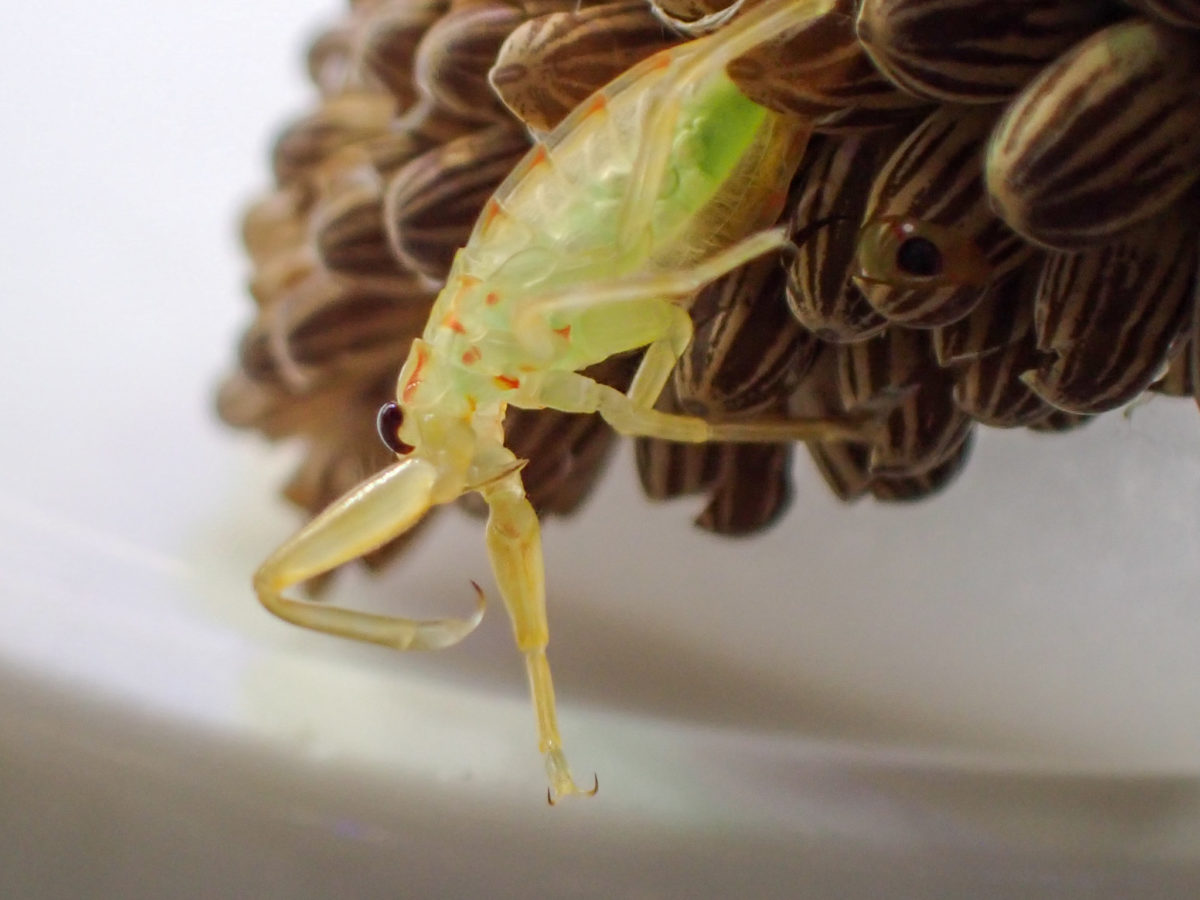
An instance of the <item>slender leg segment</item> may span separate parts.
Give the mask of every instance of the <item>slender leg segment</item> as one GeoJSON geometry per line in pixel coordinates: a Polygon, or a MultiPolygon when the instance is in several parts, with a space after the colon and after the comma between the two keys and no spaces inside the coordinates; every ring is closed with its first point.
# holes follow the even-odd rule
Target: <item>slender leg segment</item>
{"type": "Polygon", "coordinates": [[[631,436],[656,438],[684,443],[723,442],[770,443],[790,441],[835,440],[869,443],[883,425],[887,407],[874,407],[834,416],[744,421],[711,421],[700,417],[664,412],[635,403],[629,396],[578,373],[549,373],[542,383],[532,408],[547,408],[576,413],[598,413],[619,433],[631,436]]]}
{"type": "MultiPolygon", "coordinates": [[[[835,440],[868,441],[875,435],[889,409],[872,407],[838,416],[769,420],[714,422],[699,417],[661,412],[652,408],[692,334],[684,305],[706,284],[765,253],[789,245],[785,234],[780,228],[757,233],[685,270],[654,273],[533,300],[528,312],[546,318],[571,311],[623,310],[628,327],[624,335],[618,327],[605,336],[612,344],[605,353],[619,352],[649,340],[649,348],[627,395],[575,373],[547,372],[533,396],[512,398],[513,406],[547,407],[566,412],[599,413],[618,433],[690,443],[714,441],[747,442],[778,442],[798,440],[835,440]],[[666,301],[679,301],[678,313],[657,333],[647,339],[640,306],[666,301]]],[[[620,318],[606,317],[610,326],[620,318]]]]}
{"type": "Polygon", "coordinates": [[[651,407],[657,402],[678,360],[689,344],[693,333],[692,321],[686,310],[680,307],[672,307],[673,317],[665,335],[652,343],[648,347],[626,394],[636,406],[651,407]]]}
{"type": "Polygon", "coordinates": [[[595,793],[595,787],[585,792],[575,783],[566,760],[558,727],[553,686],[546,654],[549,634],[546,613],[544,570],[538,519],[524,492],[520,476],[515,473],[481,491],[490,509],[486,540],[494,574],[513,625],[516,642],[524,658],[537,720],[539,748],[543,755],[551,791],[549,799],[575,794],[595,793]]]}
{"type": "Polygon", "coordinates": [[[350,491],[275,552],[255,574],[254,584],[259,600],[268,610],[286,621],[311,629],[402,650],[439,649],[458,643],[480,623],[484,609],[482,593],[475,614],[465,619],[451,618],[419,621],[300,601],[283,596],[284,590],[374,550],[411,528],[430,508],[430,496],[436,473],[429,463],[416,459],[399,462],[350,491]]]}

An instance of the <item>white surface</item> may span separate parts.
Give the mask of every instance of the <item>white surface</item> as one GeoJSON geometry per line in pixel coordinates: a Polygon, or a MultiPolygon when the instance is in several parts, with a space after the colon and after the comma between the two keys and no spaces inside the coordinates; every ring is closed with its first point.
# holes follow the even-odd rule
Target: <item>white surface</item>
{"type": "MultiPolygon", "coordinates": [[[[0,343],[0,897],[36,897],[755,896],[844,897],[1194,895],[1200,880],[1200,554],[1200,417],[1189,402],[1158,400],[1065,437],[986,433],[964,477],[939,500],[910,507],[838,506],[803,462],[795,507],[780,528],[751,542],[720,541],[690,529],[694,503],[650,507],[638,497],[627,450],[583,515],[547,527],[553,648],[565,737],[578,774],[600,773],[600,796],[547,811],[519,662],[498,608],[463,646],[439,655],[405,657],[305,633],[269,619],[250,596],[248,573],[296,523],[274,496],[290,460],[220,428],[210,413],[212,391],[249,309],[232,225],[237,203],[265,180],[269,129],[312,97],[298,75],[301,39],[334,3],[222,2],[201,5],[29,3],[9,9],[0,49],[9,137],[1,146],[0,277],[5,314],[0,343]]],[[[338,598],[416,611],[469,609],[468,576],[489,583],[479,524],[452,513],[381,583],[347,578],[338,598]]]]}

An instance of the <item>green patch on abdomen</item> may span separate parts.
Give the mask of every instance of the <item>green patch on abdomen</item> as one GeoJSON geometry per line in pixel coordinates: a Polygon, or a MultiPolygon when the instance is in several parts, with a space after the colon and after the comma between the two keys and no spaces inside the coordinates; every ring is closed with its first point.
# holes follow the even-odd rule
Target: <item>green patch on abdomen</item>
{"type": "Polygon", "coordinates": [[[744,178],[747,154],[757,153],[763,128],[770,125],[771,112],[747,98],[731,81],[723,77],[684,105],[669,162],[667,176],[656,206],[654,221],[655,242],[662,250],[687,239],[697,224],[702,211],[708,210],[714,199],[728,192],[734,180],[744,178]]]}

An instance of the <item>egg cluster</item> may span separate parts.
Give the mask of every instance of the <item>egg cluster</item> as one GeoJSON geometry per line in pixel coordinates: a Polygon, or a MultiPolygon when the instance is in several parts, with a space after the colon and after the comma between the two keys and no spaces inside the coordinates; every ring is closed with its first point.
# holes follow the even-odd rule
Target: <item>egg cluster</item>
{"type": "MultiPolygon", "coordinates": [[[[784,211],[796,249],[747,266],[703,290],[692,309],[696,336],[677,368],[662,406],[724,418],[785,417],[878,408],[887,424],[871,446],[823,441],[806,447],[831,489],[842,499],[912,500],[936,491],[963,469],[977,425],[1059,431],[1126,404],[1146,390],[1191,397],[1196,379],[1196,276],[1200,246],[1200,2],[1196,0],[838,0],[835,10],[792,38],[736,60],[728,73],[755,102],[812,123],[814,132],[784,211]]],[[[313,514],[392,458],[374,431],[375,411],[394,394],[396,371],[486,199],[532,143],[599,86],[663,47],[720,28],[735,11],[720,0],[622,0],[582,5],[573,0],[364,0],[313,42],[307,62],[318,96],[314,110],[288,124],[274,145],[274,186],[247,210],[242,223],[256,313],[218,397],[219,414],[231,425],[302,440],[308,451],[285,496],[313,514]]],[[[708,495],[698,525],[719,533],[748,534],[775,521],[790,496],[791,445],[680,445],[642,438],[637,449],[638,470],[648,496],[708,495]]],[[[614,437],[596,417],[512,410],[506,423],[508,445],[529,463],[522,475],[540,512],[568,513],[588,494],[614,437]]],[[[628,383],[637,359],[612,358],[589,374],[620,388],[628,383]]],[[[376,565],[397,551],[393,543],[367,559],[376,565]]]]}

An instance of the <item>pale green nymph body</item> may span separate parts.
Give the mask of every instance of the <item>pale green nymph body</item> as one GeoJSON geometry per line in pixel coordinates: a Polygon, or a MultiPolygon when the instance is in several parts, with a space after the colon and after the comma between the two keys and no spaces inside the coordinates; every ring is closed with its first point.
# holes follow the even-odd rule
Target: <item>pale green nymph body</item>
{"type": "MultiPolygon", "coordinates": [[[[776,115],[747,99],[723,72],[700,83],[685,84],[678,98],[677,123],[655,198],[633,223],[628,198],[639,160],[629,124],[650,127],[656,112],[647,80],[677,80],[677,70],[694,58],[674,55],[665,65],[656,58],[632,70],[582,107],[522,161],[494,195],[464,248],[459,251],[420,342],[416,343],[400,376],[397,392],[410,423],[428,413],[494,418],[512,398],[527,399],[529,391],[513,394],[542,370],[578,371],[617,353],[648,345],[672,325],[678,306],[672,299],[638,304],[639,329],[630,309],[589,305],[538,316],[535,311],[546,298],[590,284],[613,282],[624,276],[682,269],[775,220],[808,133],[799,121],[776,115]]],[[[420,435],[408,429],[400,436],[409,443],[420,442],[420,435]]]]}
{"type": "Polygon", "coordinates": [[[580,793],[562,751],[546,650],[548,633],[539,525],[520,478],[521,462],[503,445],[503,417],[508,406],[599,414],[619,432],[682,441],[862,440],[876,425],[865,417],[719,422],[660,412],[653,407],[692,333],[687,304],[702,285],[787,242],[783,230],[760,231],[775,222],[810,132],[807,122],[769,111],[747,99],[726,75],[726,65],[756,47],[835,13],[836,0],[769,0],[713,34],[657,54],[592,95],[521,162],[488,203],[399,375],[396,401],[381,412],[381,434],[400,459],[335,503],[266,561],[254,578],[259,599],[270,611],[298,625],[402,649],[432,649],[457,643],[479,623],[483,605],[472,618],[418,621],[299,601],[283,595],[285,589],[377,548],[410,528],[432,506],[474,491],[488,504],[487,544],[492,568],[524,658],[537,719],[539,741],[553,796],[580,793]],[[644,347],[644,358],[627,394],[591,380],[580,371],[603,358],[644,347]]]}

